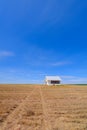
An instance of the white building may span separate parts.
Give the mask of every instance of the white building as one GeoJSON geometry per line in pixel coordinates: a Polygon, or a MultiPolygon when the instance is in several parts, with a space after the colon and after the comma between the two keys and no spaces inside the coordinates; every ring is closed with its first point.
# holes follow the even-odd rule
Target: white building
{"type": "Polygon", "coordinates": [[[59,85],[61,82],[61,78],[58,76],[46,76],[45,79],[45,83],[48,85],[59,85]]]}

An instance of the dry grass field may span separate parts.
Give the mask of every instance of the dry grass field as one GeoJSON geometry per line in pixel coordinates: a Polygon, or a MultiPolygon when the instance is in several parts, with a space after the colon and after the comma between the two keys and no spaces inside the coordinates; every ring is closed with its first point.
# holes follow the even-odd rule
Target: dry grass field
{"type": "Polygon", "coordinates": [[[87,130],[87,86],[76,86],[72,85],[56,86],[50,86],[32,85],[0,85],[0,130],[87,130]]]}

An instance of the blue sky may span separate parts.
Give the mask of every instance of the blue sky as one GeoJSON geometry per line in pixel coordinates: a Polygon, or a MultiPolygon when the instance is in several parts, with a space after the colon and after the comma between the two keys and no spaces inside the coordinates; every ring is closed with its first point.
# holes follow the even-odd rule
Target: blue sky
{"type": "Polygon", "coordinates": [[[87,1],[85,0],[41,0],[13,0],[15,1],[9,0],[0,1],[0,83],[43,83],[44,77],[47,75],[59,75],[62,79],[62,83],[87,83],[87,1]]]}

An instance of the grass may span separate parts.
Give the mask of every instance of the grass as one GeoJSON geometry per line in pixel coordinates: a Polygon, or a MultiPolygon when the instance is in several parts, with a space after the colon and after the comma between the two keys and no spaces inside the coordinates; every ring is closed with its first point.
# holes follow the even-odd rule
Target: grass
{"type": "Polygon", "coordinates": [[[9,127],[11,127],[11,129],[16,129],[17,125],[21,127],[21,129],[32,130],[30,129],[37,130],[43,130],[45,125],[44,122],[44,118],[41,98],[40,94],[39,87],[42,87],[42,93],[44,98],[46,113],[47,111],[47,119],[45,119],[47,123],[49,122],[52,128],[52,130],[87,130],[87,87],[83,87],[87,85],[70,85],[52,86],[48,86],[42,85],[44,86],[36,85],[0,85],[0,126],[3,126],[4,123],[7,119],[8,121],[6,121],[11,123],[7,123],[6,128],[7,129],[9,130],[9,127]],[[22,102],[24,102],[23,103],[22,107],[19,107],[22,102]],[[36,88],[35,92],[33,94],[32,91],[36,88]],[[18,107],[20,108],[16,113],[16,111],[18,107]],[[15,113],[13,117],[12,114],[14,112],[15,110],[15,113]],[[29,96],[32,92],[32,94],[29,98],[29,96]],[[9,121],[8,119],[9,115],[10,116],[9,121]],[[26,98],[26,97],[28,97],[27,101],[26,98]]]}

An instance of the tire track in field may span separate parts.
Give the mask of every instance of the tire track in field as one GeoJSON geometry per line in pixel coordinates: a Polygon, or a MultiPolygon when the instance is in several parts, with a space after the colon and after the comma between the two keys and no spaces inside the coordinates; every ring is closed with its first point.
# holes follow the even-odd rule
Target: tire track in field
{"type": "MultiPolygon", "coordinates": [[[[23,117],[20,115],[19,116],[17,119],[14,118],[18,116],[16,115],[20,112],[21,108],[23,108],[28,100],[29,100],[29,97],[31,97],[33,93],[35,93],[37,88],[36,88],[33,90],[32,91],[29,95],[29,96],[28,96],[20,103],[18,107],[13,110],[11,114],[9,114],[6,120],[5,120],[0,128],[0,130],[9,130],[9,125],[10,123],[12,127],[15,123],[16,125],[19,120],[20,119],[23,117]]],[[[16,129],[14,130],[19,130],[20,128],[16,129]]]]}
{"type": "Polygon", "coordinates": [[[42,104],[43,114],[44,118],[43,116],[44,120],[43,118],[44,122],[44,128],[45,126],[44,130],[52,130],[52,127],[48,116],[48,112],[46,104],[44,98],[43,93],[41,87],[42,86],[39,87],[41,99],[42,104]]]}

